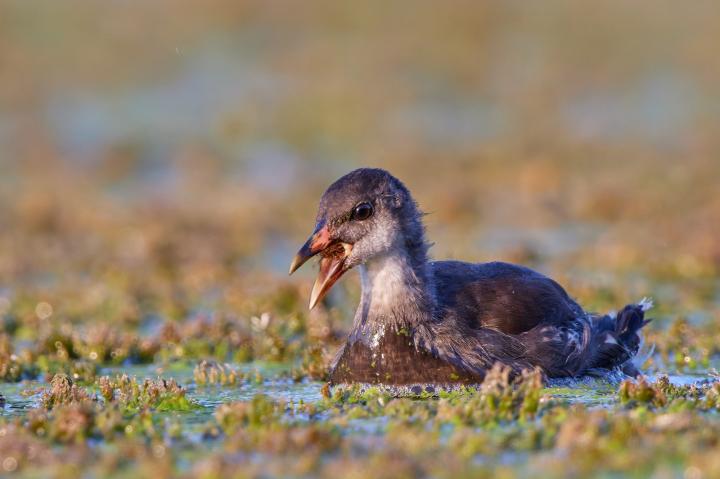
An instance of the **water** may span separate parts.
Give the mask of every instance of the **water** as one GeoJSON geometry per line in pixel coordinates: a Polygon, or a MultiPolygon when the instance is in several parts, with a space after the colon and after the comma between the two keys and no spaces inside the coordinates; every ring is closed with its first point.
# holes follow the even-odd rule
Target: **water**
{"type": "Polygon", "coordinates": [[[223,386],[198,386],[193,379],[193,368],[185,365],[178,368],[167,368],[156,365],[105,368],[100,371],[102,375],[126,374],[141,379],[148,378],[152,379],[157,378],[174,379],[187,390],[187,396],[202,407],[192,412],[192,416],[187,419],[193,422],[202,422],[210,419],[216,408],[221,404],[236,401],[244,401],[252,399],[256,394],[264,394],[276,399],[282,399],[291,404],[318,402],[322,397],[320,391],[323,383],[308,381],[296,382],[284,376],[290,369],[289,365],[260,362],[248,364],[230,364],[232,368],[247,374],[259,373],[264,379],[258,382],[241,382],[237,385],[223,386]]]}
{"type": "Polygon", "coordinates": [[[23,381],[18,383],[4,383],[0,385],[0,392],[6,399],[5,407],[0,409],[0,417],[17,417],[25,415],[27,411],[39,405],[39,394],[35,392],[46,384],[38,381],[23,381]]]}
{"type": "MultiPolygon", "coordinates": [[[[210,421],[217,407],[224,403],[249,400],[259,393],[275,399],[281,399],[290,405],[319,402],[322,398],[321,389],[324,383],[307,380],[296,382],[287,377],[288,365],[257,362],[230,366],[244,373],[258,373],[264,378],[260,381],[243,382],[232,386],[198,386],[193,379],[193,368],[186,365],[179,367],[164,367],[156,364],[137,366],[120,366],[101,369],[100,375],[126,374],[139,380],[157,378],[174,379],[187,390],[187,396],[201,407],[186,413],[172,413],[189,425],[200,425],[210,421]]],[[[593,407],[611,407],[616,401],[618,377],[611,380],[590,378],[576,380],[572,379],[553,380],[543,392],[551,398],[593,407]]],[[[41,381],[35,380],[0,384],[0,391],[6,399],[6,406],[0,410],[1,417],[21,417],[30,409],[39,406],[41,389],[49,385],[41,381]]],[[[385,421],[381,418],[353,419],[346,424],[347,432],[376,433],[383,428],[385,421]]],[[[670,382],[677,385],[703,384],[714,379],[706,372],[694,372],[686,374],[668,374],[670,382]]],[[[648,381],[657,381],[661,374],[648,374],[648,381]]]]}

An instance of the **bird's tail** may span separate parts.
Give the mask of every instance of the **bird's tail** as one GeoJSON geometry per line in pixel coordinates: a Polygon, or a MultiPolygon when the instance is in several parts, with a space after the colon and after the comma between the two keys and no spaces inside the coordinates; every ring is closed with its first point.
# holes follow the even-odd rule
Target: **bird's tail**
{"type": "Polygon", "coordinates": [[[589,360],[588,369],[600,368],[605,369],[613,369],[621,366],[627,374],[635,375],[639,372],[631,361],[638,353],[642,340],[641,329],[652,320],[645,318],[645,312],[652,308],[653,304],[652,300],[644,297],[639,303],[627,305],[615,315],[611,314],[599,317],[593,318],[589,360]]]}

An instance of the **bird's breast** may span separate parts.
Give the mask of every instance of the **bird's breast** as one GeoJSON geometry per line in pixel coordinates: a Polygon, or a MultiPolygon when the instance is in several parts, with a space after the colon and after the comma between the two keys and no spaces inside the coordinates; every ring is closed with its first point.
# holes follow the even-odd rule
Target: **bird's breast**
{"type": "Polygon", "coordinates": [[[431,352],[416,348],[414,340],[406,329],[394,330],[388,328],[384,330],[374,332],[367,337],[349,339],[332,370],[330,379],[332,384],[343,384],[358,383],[396,385],[422,384],[426,385],[467,384],[477,383],[483,379],[474,377],[443,360],[434,356],[431,352]]]}

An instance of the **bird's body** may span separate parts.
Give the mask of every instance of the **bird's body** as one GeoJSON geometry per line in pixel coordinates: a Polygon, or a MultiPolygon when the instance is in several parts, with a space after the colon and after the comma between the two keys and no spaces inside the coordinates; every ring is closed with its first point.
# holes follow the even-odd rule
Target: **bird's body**
{"type": "Polygon", "coordinates": [[[338,353],[331,367],[330,379],[333,384],[352,383],[403,385],[426,389],[444,385],[478,383],[495,363],[502,363],[517,373],[525,369],[540,368],[547,377],[577,376],[620,368],[632,374],[636,371],[630,360],[638,351],[640,340],[638,331],[644,324],[645,303],[629,305],[615,316],[586,313],[555,281],[526,267],[499,262],[476,264],[457,261],[430,261],[420,214],[414,201],[402,183],[383,170],[361,169],[344,176],[330,187],[321,201],[315,233],[297,255],[292,271],[314,254],[321,254],[320,275],[313,291],[312,307],[345,271],[357,265],[361,273],[362,295],[347,342],[338,353]]]}

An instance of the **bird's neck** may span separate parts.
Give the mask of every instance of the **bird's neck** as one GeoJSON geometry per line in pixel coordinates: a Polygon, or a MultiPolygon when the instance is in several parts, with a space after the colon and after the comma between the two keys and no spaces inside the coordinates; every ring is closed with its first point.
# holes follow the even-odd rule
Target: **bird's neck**
{"type": "Polygon", "coordinates": [[[368,339],[372,342],[389,329],[396,331],[404,330],[412,330],[418,325],[432,321],[435,304],[435,293],[431,270],[427,258],[427,245],[422,241],[414,244],[405,244],[392,249],[385,254],[371,259],[360,267],[362,290],[361,301],[355,316],[351,339],[368,339]]]}

